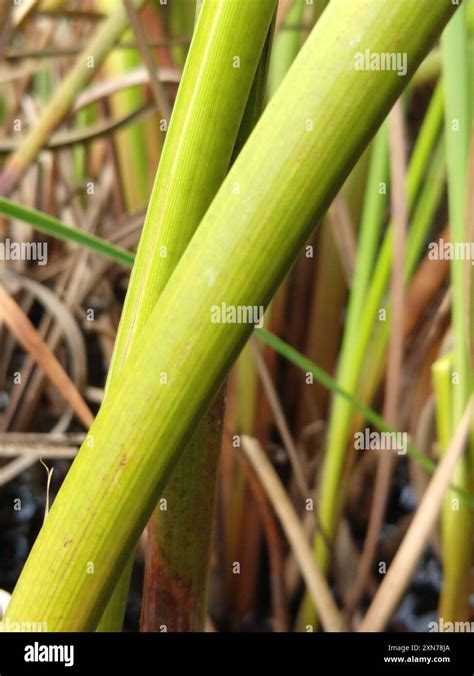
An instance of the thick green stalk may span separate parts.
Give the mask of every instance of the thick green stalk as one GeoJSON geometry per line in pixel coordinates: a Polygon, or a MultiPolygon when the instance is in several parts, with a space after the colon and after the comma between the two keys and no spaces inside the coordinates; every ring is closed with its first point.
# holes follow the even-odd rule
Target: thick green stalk
{"type": "MultiPolygon", "coordinates": [[[[246,4],[239,14],[234,4],[211,0],[203,8],[207,12],[199,20],[193,42],[193,58],[188,57],[165,146],[156,177],[148,209],[146,221],[137,254],[140,266],[135,266],[124,307],[121,323],[137,332],[143,327],[178,260],[183,252],[227,171],[259,56],[255,51],[256,44],[262,48],[266,35],[262,38],[262,26],[268,26],[268,15],[275,4],[274,0],[265,0],[258,11],[246,4]],[[245,94],[234,105],[225,98],[233,96],[237,88],[245,94]],[[248,18],[254,23],[244,40],[243,25],[248,18]],[[238,24],[231,30],[229,16],[234,20],[239,17],[238,24]],[[214,49],[209,50],[209,39],[215,38],[214,49]],[[205,181],[207,188],[204,193],[199,189],[205,181]],[[142,293],[145,286],[154,293],[142,293]],[[178,186],[180,197],[184,195],[186,199],[177,200],[178,186]],[[199,171],[197,176],[195,161],[199,162],[199,171]],[[204,57],[206,69],[201,65],[204,57]]],[[[128,351],[131,338],[130,333],[120,331],[113,361],[128,351]]]]}
{"type": "MultiPolygon", "coordinates": [[[[266,0],[258,5],[251,0],[245,0],[240,6],[236,3],[205,2],[201,11],[180,86],[168,134],[161,159],[128,291],[107,386],[109,390],[176,265],[227,172],[241,124],[245,126],[244,112],[275,7],[275,0],[266,0]],[[233,67],[236,54],[240,60],[239,68],[233,67]],[[227,71],[227,77],[216,76],[227,71]]],[[[170,479],[164,497],[166,501],[156,511],[149,526],[142,625],[147,630],[157,630],[165,626],[170,631],[202,629],[204,625],[207,577],[212,537],[217,464],[220,445],[223,403],[219,400],[199,426],[170,479]]],[[[121,624],[131,568],[131,561],[125,569],[115,594],[109,606],[98,630],[118,630],[121,624]]]]}
{"type": "Polygon", "coordinates": [[[456,8],[447,0],[433,5],[432,0],[390,2],[361,0],[354,6],[345,0],[332,0],[230,171],[162,293],[124,367],[100,411],[57,496],[25,566],[6,614],[11,621],[38,618],[48,623],[49,631],[93,629],[111,593],[111,586],[134,546],[186,443],[215,396],[235,358],[251,333],[251,323],[212,322],[216,307],[266,306],[310,233],[312,223],[322,214],[407,82],[395,72],[354,71],[354,56],[356,51],[406,51],[410,77],[456,8]],[[307,119],[312,119],[317,133],[307,131],[307,119]],[[167,373],[166,384],[156,378],[160,373],[167,373]],[[342,105],[351,90],[351,106],[342,105]]]}
{"type": "MultiPolygon", "coordinates": [[[[451,240],[455,243],[466,242],[466,196],[468,157],[472,119],[471,92],[468,57],[466,9],[464,4],[449,23],[442,37],[441,43],[445,89],[445,124],[446,154],[448,173],[448,199],[451,240]]],[[[469,592],[469,582],[471,567],[472,514],[448,495],[443,507],[442,520],[443,567],[443,588],[440,600],[439,615],[448,621],[466,621],[470,615],[469,592]]],[[[451,265],[453,354],[452,403],[452,433],[457,427],[472,390],[472,375],[469,362],[469,347],[472,328],[469,324],[470,313],[465,311],[470,301],[465,282],[466,265],[470,265],[470,261],[452,260],[451,265]]],[[[470,483],[469,474],[473,456],[471,448],[471,460],[467,455],[462,457],[455,470],[456,479],[465,490],[469,490],[470,483]]]]}
{"type": "MultiPolygon", "coordinates": [[[[56,90],[36,123],[25,136],[20,146],[9,158],[0,176],[0,195],[8,195],[13,189],[30,163],[34,161],[50,133],[59,125],[66,115],[79,91],[91,80],[115,43],[128,26],[128,17],[122,2],[118,2],[114,12],[102,22],[72,68],[56,90]]],[[[133,0],[134,7],[138,9],[142,7],[146,0],[133,0]]]]}
{"type": "MultiPolygon", "coordinates": [[[[205,624],[208,574],[213,538],[218,465],[222,434],[225,392],[223,388],[207,415],[198,427],[166,486],[167,511],[156,510],[147,529],[147,553],[142,611],[142,631],[160,631],[165,625],[168,631],[203,631],[205,624]]],[[[268,26],[272,3],[256,5],[252,0],[246,0],[255,15],[250,20],[253,29],[250,33],[247,25],[240,24],[242,32],[235,31],[245,3],[229,5],[230,11],[221,30],[214,31],[224,40],[223,32],[226,28],[233,36],[227,40],[229,49],[233,49],[231,43],[235,41],[235,49],[242,57],[242,43],[246,42],[245,53],[250,67],[248,71],[249,79],[240,83],[240,93],[235,90],[222,100],[222,108],[218,111],[212,98],[206,99],[214,114],[226,119],[235,112],[237,97],[242,111],[245,93],[248,98],[232,154],[232,159],[237,156],[260,115],[266,81],[267,66],[273,31],[268,26]],[[259,54],[261,57],[249,95],[250,76],[256,66],[259,54]],[[266,33],[267,41],[262,54],[262,41],[266,33]],[[255,59],[251,63],[251,49],[255,59]]],[[[229,163],[232,140],[235,136],[235,128],[231,136],[227,130],[225,138],[225,152],[229,163]]],[[[210,203],[217,187],[212,183],[201,188],[210,203]]],[[[213,160],[222,169],[222,156],[218,153],[213,160]]],[[[215,130],[209,130],[205,141],[209,144],[209,133],[215,135],[215,130]]],[[[183,193],[183,205],[188,203],[187,195],[183,193]]],[[[180,228],[176,227],[175,236],[179,236],[180,228]]],[[[223,68],[228,57],[223,56],[223,68]]],[[[200,221],[196,218],[195,229],[200,221]]],[[[204,2],[204,11],[209,11],[204,2]]],[[[277,6],[273,2],[273,13],[277,6]]]]}

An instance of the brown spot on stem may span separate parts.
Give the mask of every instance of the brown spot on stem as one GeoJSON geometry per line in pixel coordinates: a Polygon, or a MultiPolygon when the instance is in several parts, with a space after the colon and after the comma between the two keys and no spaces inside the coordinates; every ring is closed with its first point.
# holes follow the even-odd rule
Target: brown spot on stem
{"type": "MultiPolygon", "coordinates": [[[[155,537],[148,537],[148,544],[146,552],[146,561],[141,620],[141,632],[162,632],[165,626],[167,632],[192,632],[195,622],[194,617],[196,610],[196,605],[191,586],[168,568],[157,547],[155,537]]],[[[148,525],[148,530],[151,535],[156,527],[153,523],[154,516],[148,525]]]]}
{"type": "Polygon", "coordinates": [[[24,167],[19,165],[15,162],[9,161],[0,176],[0,196],[4,197],[8,197],[16,186],[20,179],[24,171],[24,167]]]}
{"type": "Polygon", "coordinates": [[[207,412],[205,433],[200,432],[199,443],[192,442],[182,456],[171,480],[167,485],[173,497],[174,505],[172,517],[165,512],[155,511],[147,527],[147,537],[143,601],[142,606],[141,630],[148,632],[161,632],[165,626],[168,632],[191,632],[204,630],[207,579],[212,537],[212,522],[215,506],[215,488],[221,437],[225,391],[224,386],[207,412]]]}

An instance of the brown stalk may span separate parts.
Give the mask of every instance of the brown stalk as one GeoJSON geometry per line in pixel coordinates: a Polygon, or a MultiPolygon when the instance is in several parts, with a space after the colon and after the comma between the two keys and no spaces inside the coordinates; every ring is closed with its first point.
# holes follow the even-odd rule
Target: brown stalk
{"type": "MultiPolygon", "coordinates": [[[[131,86],[148,84],[150,81],[149,71],[142,66],[119,75],[100,82],[91,86],[79,94],[72,108],[74,112],[99,100],[131,86]]],[[[177,68],[171,67],[162,67],[155,70],[155,77],[163,82],[178,84],[181,77],[181,73],[177,68]]]]}
{"type": "Polygon", "coordinates": [[[266,492],[274,510],[278,517],[301,569],[302,574],[322,622],[325,631],[342,631],[345,625],[339,610],[335,603],[325,577],[315,561],[305,533],[302,527],[298,516],[291,503],[285,490],[268,458],[257,440],[243,435],[242,440],[242,448],[247,458],[250,462],[266,492]]]}
{"type": "MultiPolygon", "coordinates": [[[[142,119],[155,111],[155,107],[151,102],[140,107],[131,113],[128,113],[116,119],[108,120],[94,124],[88,127],[57,132],[50,137],[43,147],[50,150],[56,150],[72,146],[73,145],[87,143],[106,136],[142,119]]],[[[21,148],[25,138],[0,139],[0,155],[9,153],[21,148]]]]}
{"type": "Polygon", "coordinates": [[[356,256],[356,241],[354,232],[354,228],[348,206],[343,194],[339,193],[336,197],[329,209],[328,214],[331,224],[332,232],[339,254],[347,285],[350,286],[354,268],[356,256]]]}
{"type": "Polygon", "coordinates": [[[95,418],[80,394],[61,365],[37,332],[34,326],[20,308],[3,287],[0,287],[0,315],[20,343],[42,369],[50,380],[57,388],[75,412],[78,417],[88,429],[95,418]]]}
{"type": "MultiPolygon", "coordinates": [[[[29,59],[55,59],[69,57],[73,57],[81,54],[85,47],[63,47],[61,48],[54,48],[42,50],[37,48],[31,49],[20,49],[10,48],[5,51],[4,58],[8,61],[19,61],[29,59]]],[[[155,40],[147,42],[148,47],[156,50],[167,48],[176,44],[190,44],[189,38],[181,39],[177,38],[172,40],[155,40]]],[[[137,49],[138,47],[135,42],[126,41],[116,42],[114,49],[137,49]]]]}
{"type": "Polygon", "coordinates": [[[309,497],[311,493],[310,488],[306,480],[304,469],[303,469],[296,445],[293,439],[280,402],[267,367],[255,338],[251,338],[251,346],[261,381],[268,400],[278,429],[291,463],[296,483],[302,497],[305,498],[309,497]]]}
{"type": "Polygon", "coordinates": [[[273,618],[275,622],[277,632],[288,631],[288,619],[284,572],[284,549],[279,527],[275,516],[265,492],[251,465],[247,461],[246,479],[256,503],[262,523],[267,546],[270,570],[270,583],[273,618]]]}
{"type": "Polygon", "coordinates": [[[158,109],[164,118],[169,121],[171,117],[171,106],[166,92],[160,80],[156,75],[156,66],[147,43],[147,39],[139,19],[138,14],[131,0],[123,0],[134,33],[136,38],[138,49],[149,74],[150,86],[158,109]]]}

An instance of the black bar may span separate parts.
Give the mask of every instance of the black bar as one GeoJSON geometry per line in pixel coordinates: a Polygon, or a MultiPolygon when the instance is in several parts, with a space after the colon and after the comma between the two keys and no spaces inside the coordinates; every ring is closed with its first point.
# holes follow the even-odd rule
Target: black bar
{"type": "Polygon", "coordinates": [[[373,674],[451,674],[470,676],[474,675],[473,642],[470,633],[449,633],[313,634],[228,634],[224,633],[192,634],[105,634],[0,633],[0,676],[16,676],[20,674],[95,674],[104,672],[108,676],[113,673],[154,674],[162,670],[182,670],[188,666],[192,669],[222,671],[240,669],[245,676],[249,669],[283,667],[299,673],[303,671],[316,674],[356,673],[373,674]],[[45,658],[64,661],[38,661],[45,658]]]}

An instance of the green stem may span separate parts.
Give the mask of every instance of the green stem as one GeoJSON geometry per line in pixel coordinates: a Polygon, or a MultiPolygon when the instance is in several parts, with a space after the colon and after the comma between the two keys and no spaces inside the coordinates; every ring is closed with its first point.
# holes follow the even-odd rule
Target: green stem
{"type": "MultiPolygon", "coordinates": [[[[444,498],[441,520],[441,529],[443,560],[443,584],[440,597],[439,614],[445,621],[466,621],[469,616],[469,585],[470,539],[467,535],[471,532],[472,512],[451,489],[444,498]]],[[[453,399],[452,394],[453,354],[448,354],[439,359],[432,368],[434,390],[436,401],[436,410],[437,432],[440,455],[446,453],[453,431],[453,399]]],[[[453,478],[453,483],[464,488],[469,486],[466,463],[458,463],[453,478]]]]}
{"type": "Polygon", "coordinates": [[[72,242],[84,246],[93,251],[109,258],[115,262],[128,267],[132,267],[135,257],[134,253],[126,250],[93,234],[73,226],[69,226],[55,217],[37,210],[25,207],[7,198],[0,197],[0,215],[24,222],[30,225],[37,231],[66,242],[72,242]]]}
{"type": "MultiPolygon", "coordinates": [[[[245,0],[239,4],[207,2],[200,13],[169,128],[141,238],[124,308],[107,387],[111,388],[167,282],[227,172],[240,127],[249,125],[244,113],[275,6],[275,0],[266,0],[258,5],[251,0],[245,0]],[[239,68],[233,68],[236,55],[240,60],[239,68]],[[217,77],[226,71],[228,77],[217,77]]],[[[204,627],[207,578],[212,538],[216,474],[221,435],[223,403],[220,396],[206,418],[202,421],[172,474],[163,497],[167,500],[157,508],[147,531],[148,537],[142,624],[145,630],[158,631],[165,626],[169,631],[200,630],[204,627]]],[[[124,610],[116,599],[112,599],[112,610],[108,609],[99,626],[100,631],[119,630],[124,610]]],[[[125,601],[132,562],[128,562],[115,594],[125,601]]]]}
{"type": "MultiPolygon", "coordinates": [[[[445,81],[445,125],[446,153],[448,172],[448,197],[451,239],[455,243],[463,243],[465,239],[466,192],[468,156],[471,128],[471,107],[467,52],[467,38],[465,6],[462,6],[450,22],[443,35],[441,42],[442,46],[445,81]]],[[[468,339],[471,329],[467,322],[469,316],[466,312],[465,293],[465,262],[461,260],[453,260],[451,268],[453,295],[452,318],[454,338],[453,367],[460,380],[453,386],[453,425],[457,425],[467,402],[472,385],[468,355],[468,339]]]]}
{"type": "MultiPolygon", "coordinates": [[[[117,133],[115,139],[120,170],[120,174],[124,192],[126,205],[129,211],[134,211],[145,206],[149,193],[149,179],[146,131],[145,123],[141,122],[132,125],[128,128],[117,133]]],[[[142,89],[135,87],[124,91],[116,93],[110,100],[111,108],[115,116],[119,117],[138,109],[145,104],[145,99],[142,89]]],[[[140,59],[136,49],[125,49],[121,50],[113,50],[104,63],[104,68],[109,75],[120,75],[134,68],[140,64],[140,59]]],[[[98,7],[105,13],[109,13],[111,6],[109,0],[96,0],[98,7]]],[[[134,35],[131,30],[127,30],[123,37],[125,41],[133,41],[134,35]]]]}
{"type": "MultiPolygon", "coordinates": [[[[275,38],[270,65],[268,80],[268,85],[269,95],[272,96],[286,75],[301,45],[301,36],[299,31],[285,31],[283,27],[275,38]]],[[[304,13],[307,6],[305,0],[296,0],[288,12],[285,23],[292,24],[298,24],[302,22],[304,13]]]]}

